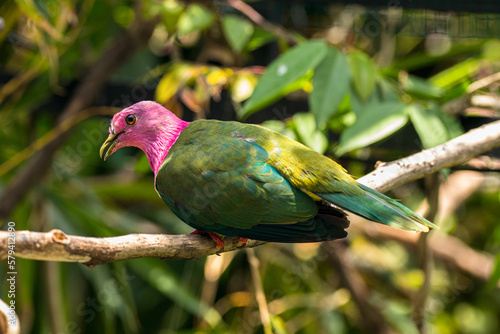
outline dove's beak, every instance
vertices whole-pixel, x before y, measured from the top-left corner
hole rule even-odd
[[[115,134],[110,134],[106,140],[103,144],[100,149],[100,156],[102,159],[103,155],[103,154],[107,147],[109,146],[109,147],[105,155],[104,156],[104,160],[105,160],[114,153],[115,150],[114,149],[117,143],[115,140],[116,140],[119,134],[119,133]]]

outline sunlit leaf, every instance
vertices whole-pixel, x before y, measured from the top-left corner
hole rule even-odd
[[[272,103],[285,95],[285,89],[305,75],[309,71],[315,68],[317,64],[321,61],[326,54],[328,47],[323,41],[313,40],[301,44],[291,49],[282,55],[270,64],[258,83],[253,94],[247,101],[238,116],[244,119],[254,112]]]
[[[357,114],[357,119],[355,123],[341,134],[339,146],[336,153],[339,155],[352,150],[365,147],[378,141],[385,138],[404,126],[408,120],[408,114],[405,109],[406,107],[404,104],[396,102],[389,102],[368,108]]]
[[[277,315],[272,315],[270,318],[271,325],[273,330],[273,333],[280,334],[289,334],[289,330],[288,332],[285,323],[282,318]]]
[[[175,31],[178,22],[181,15],[184,10],[184,6],[179,2],[175,0],[167,0],[161,2],[161,11],[162,21],[166,28],[168,33],[171,34]]]
[[[313,85],[313,89],[310,95],[309,101],[311,109],[316,118],[317,124],[320,125],[324,123],[336,113],[338,107],[342,101],[349,88],[350,73],[346,58],[341,52],[333,48],[328,48],[327,54],[315,70],[312,81]]]
[[[217,67],[213,67],[210,71],[206,76],[206,83],[211,86],[218,85],[222,85],[226,84],[229,78],[234,74],[233,70],[229,69],[230,68],[224,69]]]
[[[226,38],[233,50],[237,52],[241,52],[244,47],[249,40],[253,33],[253,26],[250,22],[243,18],[238,16],[232,15],[228,15],[223,18],[222,23],[222,27]]]
[[[203,30],[211,26],[215,19],[215,17],[213,13],[205,7],[199,4],[191,4],[181,15],[178,22],[178,32],[179,36],[181,36],[197,31]]]
[[[179,89],[181,84],[185,82],[191,74],[189,70],[191,66],[187,64],[176,64],[163,76],[158,85],[155,92],[155,100],[161,104],[165,104],[169,100],[176,94]]]
[[[475,58],[469,58],[453,66],[446,69],[431,77],[430,80],[432,82],[436,85],[443,88],[450,88],[454,86],[459,84],[468,78],[476,74],[479,69],[480,60]]]
[[[349,55],[349,62],[352,75],[353,84],[356,91],[359,96],[364,100],[368,99],[368,98],[372,93],[374,89],[377,72],[375,65],[371,59],[364,53],[360,52],[354,52]]]
[[[323,132],[317,129],[315,118],[312,113],[298,113],[293,116],[293,121],[300,141],[307,146],[320,153],[324,153],[328,145],[328,140]]]
[[[236,78],[231,86],[230,91],[231,89],[231,95],[232,99],[236,102],[241,102],[249,98],[252,94],[254,90],[257,83],[257,79],[254,75],[250,74],[239,74]]]
[[[411,121],[415,128],[423,145],[424,148],[430,148],[446,142],[448,139],[448,133],[446,128],[442,121],[434,110],[425,109],[418,105],[415,104],[408,106],[407,110],[409,114]]]
[[[436,56],[430,55],[425,51],[411,53],[405,57],[395,60],[388,70],[390,73],[396,69],[395,75],[399,70],[412,71],[421,68],[429,68],[436,64],[443,63],[449,60],[453,60],[455,58],[466,55],[466,57],[472,53],[476,54],[482,47],[486,40],[478,39],[472,39],[467,43],[459,43],[453,44],[449,52],[443,55]]]

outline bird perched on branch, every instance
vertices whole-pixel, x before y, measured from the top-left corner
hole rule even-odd
[[[101,158],[106,148],[105,160],[121,147],[134,146],[145,152],[155,176],[155,188],[162,199],[180,219],[200,232],[208,233],[221,249],[224,245],[221,235],[252,239],[265,241],[294,243],[332,240],[346,237],[349,224],[345,210],[375,222],[395,227],[404,230],[426,232],[436,226],[392,199],[356,182],[342,167],[332,160],[281,134],[257,125],[211,120],[183,121],[161,105],[152,101],[142,101],[115,114],[109,128],[109,136],[100,149]]]

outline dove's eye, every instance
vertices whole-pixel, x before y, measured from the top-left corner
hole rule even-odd
[[[136,123],[137,117],[135,115],[131,114],[130,114],[126,116],[125,120],[128,125],[134,125]]]

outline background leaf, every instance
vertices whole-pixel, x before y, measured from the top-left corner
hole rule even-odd
[[[415,104],[408,106],[407,110],[409,114],[411,121],[415,128],[423,145],[424,148],[430,148],[441,144],[445,142],[449,139],[448,131],[442,121],[438,116],[435,110],[424,109],[423,107]]]
[[[417,98],[426,99],[436,99],[441,97],[445,94],[445,90],[428,80],[423,79],[413,75],[406,75],[400,81],[402,88],[409,94]]]
[[[155,98],[158,103],[164,104],[172,98],[177,92],[180,88],[180,85],[186,81],[190,75],[189,71],[191,67],[190,65],[181,63],[171,66],[171,70],[166,73],[161,79],[155,91]]]
[[[191,4],[181,15],[179,19],[178,26],[178,32],[179,36],[181,36],[197,31],[205,29],[212,25],[216,17],[205,7],[199,4]]]
[[[213,327],[217,326],[222,320],[218,312],[204,304],[190,291],[183,286],[175,273],[170,271],[162,262],[156,259],[143,259],[139,261],[130,262],[130,266],[135,273],[155,288],[161,293],[170,298],[177,303],[190,312],[200,317]]]
[[[346,58],[341,52],[333,48],[329,48],[324,58],[314,71],[313,80],[313,89],[310,95],[309,100],[311,110],[316,118],[317,125],[320,126],[325,123],[328,119],[334,115],[348,90],[349,86],[350,73]]]
[[[405,104],[395,102],[383,103],[373,107],[364,109],[361,113],[357,114],[357,118],[355,123],[341,134],[339,146],[336,153],[339,155],[352,150],[365,147],[387,137],[405,125],[408,120],[408,115]]]
[[[377,71],[373,62],[365,53],[359,52],[354,52],[349,55],[349,63],[352,75],[352,81],[356,92],[363,100],[367,100],[372,93],[375,86],[375,82]]]
[[[293,116],[293,120],[297,134],[298,134],[299,140],[307,146],[320,153],[324,153],[328,145],[328,140],[323,132],[317,129],[315,118],[313,114],[309,113],[298,113]]]
[[[430,81],[436,85],[443,88],[450,88],[457,85],[477,73],[479,66],[480,60],[474,58],[470,58],[463,61],[438,73],[430,78]]]
[[[252,35],[254,31],[253,26],[249,21],[241,17],[233,15],[228,15],[223,18],[222,23],[222,27],[226,38],[233,50],[237,52],[241,52],[244,47],[249,40]]]
[[[283,96],[286,88],[301,78],[309,71],[315,68],[318,63],[324,58],[328,49],[327,45],[323,41],[313,40],[301,44],[289,50],[270,64],[265,72],[260,79],[251,97],[247,100],[238,116],[243,119],[247,117],[254,112],[270,104]]]

